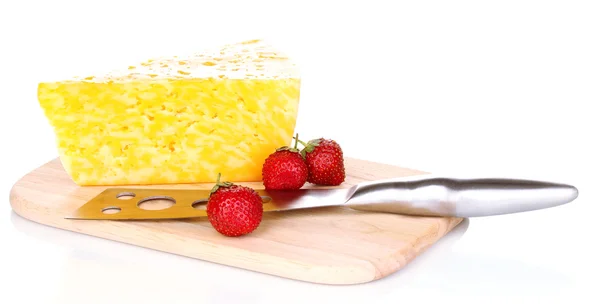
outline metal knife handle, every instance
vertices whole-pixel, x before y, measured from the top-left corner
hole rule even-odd
[[[553,207],[567,203],[577,198],[578,194],[578,189],[570,185],[528,180],[504,179],[465,179],[443,178],[417,178],[413,180],[397,179],[362,183],[355,186],[350,190],[346,206],[358,210],[405,214],[439,216],[472,217],[496,215],[528,211]]]

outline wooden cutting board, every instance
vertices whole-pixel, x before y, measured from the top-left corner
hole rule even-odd
[[[327,284],[355,284],[368,282],[379,279],[399,270],[461,222],[461,218],[420,217],[366,212],[340,207],[265,213],[263,223],[251,234],[236,238],[225,237],[215,231],[206,218],[198,219],[151,221],[102,221],[68,220],[64,217],[107,188],[97,186],[81,187],[74,184],[64,170],[58,158],[54,159],[23,177],[13,187],[9,196],[13,210],[22,217],[47,225],[107,239],[250,270],[303,281]],[[339,187],[349,187],[361,181],[424,174],[424,172],[361,160],[346,158],[347,181]],[[135,186],[144,188],[161,187],[185,189],[209,189],[213,184],[189,184],[185,185]],[[262,183],[242,183],[260,189]]]

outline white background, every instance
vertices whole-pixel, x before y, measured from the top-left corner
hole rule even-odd
[[[0,116],[2,145],[0,189],[4,198],[0,205],[0,303],[206,303],[210,302],[283,303],[332,301],[385,303],[445,301],[467,303],[598,303],[598,223],[599,113],[596,109],[600,94],[600,5],[595,1],[223,1],[1,1],[0,6]],[[11,212],[7,193],[19,177],[57,156],[52,132],[36,101],[37,82],[91,74],[158,56],[194,52],[206,46],[264,37],[296,59],[304,71],[298,131],[304,139],[320,136],[338,139],[347,155],[446,175],[532,178],[575,184],[581,196],[569,205],[527,213],[469,220],[400,272],[379,281],[357,286],[324,286],[294,281],[166,254],[50,228],[26,220]]]

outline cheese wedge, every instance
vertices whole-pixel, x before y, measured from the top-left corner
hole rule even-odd
[[[165,184],[215,182],[220,172],[222,180],[237,182],[260,181],[262,165],[267,156],[278,148],[291,143],[295,127],[300,97],[300,78],[295,63],[259,39],[229,45],[184,57],[158,58],[103,75],[40,83],[38,87],[39,103],[55,133],[58,152],[64,168],[77,185]]]

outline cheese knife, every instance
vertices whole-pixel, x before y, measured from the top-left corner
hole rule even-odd
[[[464,179],[444,177],[434,177],[427,175],[363,182],[348,188],[333,188],[318,187],[295,190],[256,190],[263,199],[263,212],[281,212],[290,210],[339,206],[361,211],[390,213],[421,216],[473,217],[490,216],[530,211],[558,206],[571,202],[578,197],[578,189],[571,185],[541,181],[497,178]],[[67,219],[107,220],[148,220],[193,218],[207,216],[206,210],[201,207],[206,204],[211,190],[131,188],[108,188],[74,211]],[[154,199],[161,199],[175,202],[170,208],[159,210],[147,210],[139,208],[139,204]]]

